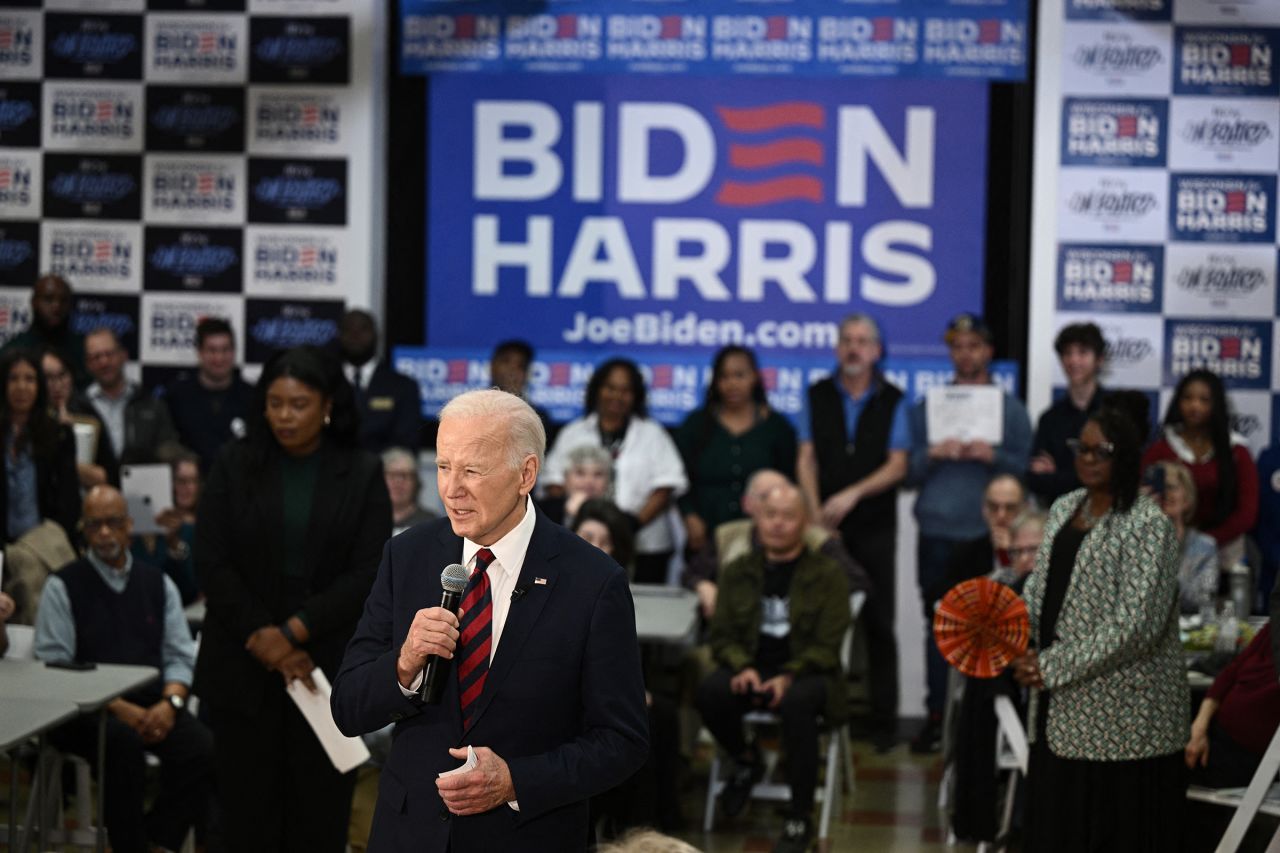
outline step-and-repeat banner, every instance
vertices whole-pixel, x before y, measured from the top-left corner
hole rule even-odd
[[[769,368],[830,369],[840,317],[865,310],[882,321],[890,354],[901,359],[945,356],[941,335],[950,316],[982,307],[987,111],[986,83],[884,79],[853,84],[839,80],[690,78],[677,80],[641,76],[441,75],[433,79],[429,96],[427,350],[398,351],[400,369],[423,379],[424,410],[433,415],[444,398],[423,363],[443,347],[479,362],[496,341],[513,337],[596,364],[613,354],[633,357],[667,376],[699,376],[717,348],[734,343],[752,347]],[[698,403],[695,393],[673,394],[656,411],[670,423]],[[582,402],[580,377],[557,392],[556,413],[574,414]]]
[[[1106,385],[1146,390],[1164,413],[1173,387],[1189,370],[1207,368],[1224,378],[1235,412],[1235,425],[1255,451],[1270,444],[1280,421],[1280,370],[1277,366],[1277,176],[1280,166],[1280,3],[1261,0],[1048,0],[1042,4],[1037,82],[1036,159],[1030,391],[1033,412],[1048,404],[1051,388],[1065,383],[1050,344],[1058,327],[1088,319],[1101,325],[1110,350]]]
[[[253,368],[278,348],[331,340],[344,303],[368,305],[380,275],[374,199],[382,179],[373,173],[378,96],[372,71],[374,50],[382,50],[381,13],[360,0],[9,0],[0,11],[0,340],[7,339],[30,322],[30,286],[41,273],[61,274],[76,290],[74,324],[81,332],[107,325],[118,332],[149,383],[194,362],[194,328],[200,317],[223,316],[236,328],[238,357]]]
[[[465,73],[554,73],[738,76],[770,75],[1024,79],[1027,50],[1027,0],[845,0],[700,0],[695,4],[682,0],[402,0],[401,6],[401,67],[406,74]]]

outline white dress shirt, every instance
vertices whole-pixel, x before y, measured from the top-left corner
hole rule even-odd
[[[358,367],[349,363],[344,363],[343,367],[346,378],[352,385],[366,391],[378,365],[377,358],[372,358],[364,364]]]

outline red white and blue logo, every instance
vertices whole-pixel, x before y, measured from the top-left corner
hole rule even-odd
[[[819,63],[827,63],[843,66],[881,67],[881,73],[891,74],[900,66],[914,65],[919,59],[921,23],[918,18],[886,14],[870,17],[848,16],[824,16],[818,19],[816,58]]]
[[[1172,14],[1172,0],[1066,0],[1065,12],[1067,20],[1113,20],[1170,21]]]
[[[1164,256],[1163,246],[1061,245],[1058,254],[1058,310],[1068,312],[1129,312],[1158,313],[1161,308]]]
[[[706,59],[709,22],[706,15],[665,14],[610,14],[606,20],[605,52],[607,58],[633,70],[648,68],[655,70],[677,71],[686,70],[690,63],[699,63]]]
[[[549,66],[561,71],[578,70],[586,63],[600,59],[603,55],[604,18],[597,14],[564,13],[555,15],[509,15],[504,22],[503,56],[506,60],[517,65]]]
[[[991,17],[951,17],[931,16],[924,20],[922,59],[923,63],[946,66],[957,76],[995,76],[994,69],[1001,66],[1016,66],[1025,63],[1027,47],[1027,29],[1025,21]]]
[[[1222,242],[1250,242],[1271,243],[1275,241],[1276,227],[1275,207],[1277,183],[1276,175],[1240,175],[1176,174],[1170,175],[1170,236],[1172,240]]]
[[[1165,166],[1167,153],[1168,100],[1106,100],[1066,98],[1063,103],[1061,163],[1067,166],[1156,167]]]
[[[1276,52],[1280,45],[1280,30],[1259,28],[1199,28],[1177,27],[1175,33],[1175,62],[1174,93],[1181,95],[1251,96],[1275,98],[1280,94],[1280,80],[1277,76]]]
[[[1172,386],[1192,370],[1208,370],[1218,375],[1229,389],[1271,389],[1271,349],[1273,334],[1273,321],[1224,321],[1185,319],[1165,319],[1165,358],[1164,385]]]

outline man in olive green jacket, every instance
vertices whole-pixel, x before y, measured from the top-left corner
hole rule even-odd
[[[851,620],[846,576],[838,564],[807,546],[803,535],[808,521],[804,495],[792,484],[774,489],[764,501],[758,527],[761,549],[734,560],[722,571],[717,605],[710,626],[711,649],[718,667],[699,687],[696,703],[710,732],[735,761],[720,803],[728,817],[740,813],[761,770],[759,755],[745,740],[741,717],[754,708],[767,708],[779,714],[792,794],[789,815],[776,851],[805,851],[813,839],[811,816],[818,765],[819,716],[829,723],[839,722],[845,714],[844,682],[839,661],[840,646]]]

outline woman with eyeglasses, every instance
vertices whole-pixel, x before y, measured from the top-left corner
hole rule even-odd
[[[318,668],[333,680],[358,621],[392,527],[391,505],[378,456],[358,448],[358,419],[353,392],[334,356],[315,347],[301,347],[276,354],[264,367],[255,391],[246,440],[224,445],[210,472],[197,515],[194,555],[207,610],[196,668],[196,684],[218,744],[215,768],[226,849],[341,853],[345,847],[356,772],[338,773],[285,688],[296,682],[314,691],[313,671]]]
[[[1243,437],[1232,431],[1230,410],[1222,380],[1207,370],[1196,370],[1187,374],[1177,385],[1165,416],[1162,436],[1148,449],[1143,459],[1144,470],[1159,461],[1178,461],[1187,466],[1194,480],[1196,509],[1192,525],[1213,537],[1217,544],[1220,565],[1225,568],[1240,562],[1244,554],[1244,534],[1251,530],[1257,518],[1259,487],[1256,468]]]
[[[1059,498],[1051,508],[1034,570],[1023,591],[1030,615],[1032,650],[1012,664],[1017,682],[1032,689],[1027,726],[1032,747],[1027,793],[1026,848],[1038,852],[1112,851],[1162,853],[1180,848],[1180,811],[1186,785],[1182,755],[1189,723],[1189,699],[1178,629],[1178,544],[1172,524],[1155,501],[1139,492],[1141,450],[1146,421],[1147,399],[1135,391],[1111,394],[1070,444],[1082,487]]]

